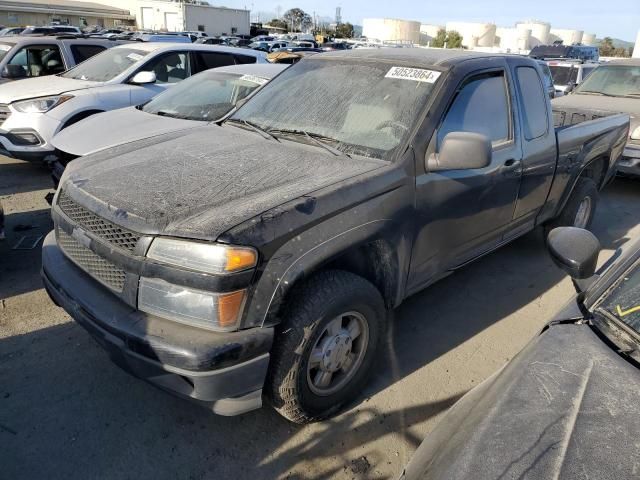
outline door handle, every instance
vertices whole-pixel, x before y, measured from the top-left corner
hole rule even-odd
[[[514,159],[509,159],[504,162],[503,167],[500,167],[500,171],[503,175],[508,176],[519,176],[522,172],[522,161]]]

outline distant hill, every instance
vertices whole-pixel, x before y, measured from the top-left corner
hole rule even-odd
[[[623,48],[627,49],[630,47],[634,47],[634,42],[625,41],[620,39],[614,38],[612,38],[613,44],[615,48]],[[602,39],[596,39],[596,45],[600,43]]]

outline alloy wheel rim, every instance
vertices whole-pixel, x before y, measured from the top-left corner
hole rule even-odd
[[[358,312],[350,311],[337,316],[327,323],[311,350],[307,364],[307,384],[313,393],[320,396],[327,396],[335,393],[343,388],[355,375],[362,363],[367,349],[369,338],[369,327],[364,316]]]

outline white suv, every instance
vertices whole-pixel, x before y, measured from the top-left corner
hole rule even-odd
[[[188,44],[146,43],[135,42],[117,46],[99,54],[60,75],[21,80],[0,86],[0,153],[26,160],[54,160],[56,156],[51,140],[56,133],[68,126],[96,113],[145,103],[171,85],[198,72],[211,68],[229,65],[253,63],[267,63],[266,55],[262,52],[230,47]]]

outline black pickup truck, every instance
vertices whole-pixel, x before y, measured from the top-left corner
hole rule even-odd
[[[85,327],[123,368],[161,388],[203,404],[219,414],[232,415],[260,407],[264,398],[290,421],[303,423],[328,417],[359,394],[386,339],[387,312],[415,292],[540,225],[590,226],[600,189],[611,179],[628,134],[629,117],[617,115],[554,129],[551,109],[536,61],[524,57],[419,49],[383,49],[325,53],[307,58],[278,76],[223,124],[163,135],[122,145],[69,163],[51,208],[56,230],[48,235],[43,246],[43,281],[53,300]]]

